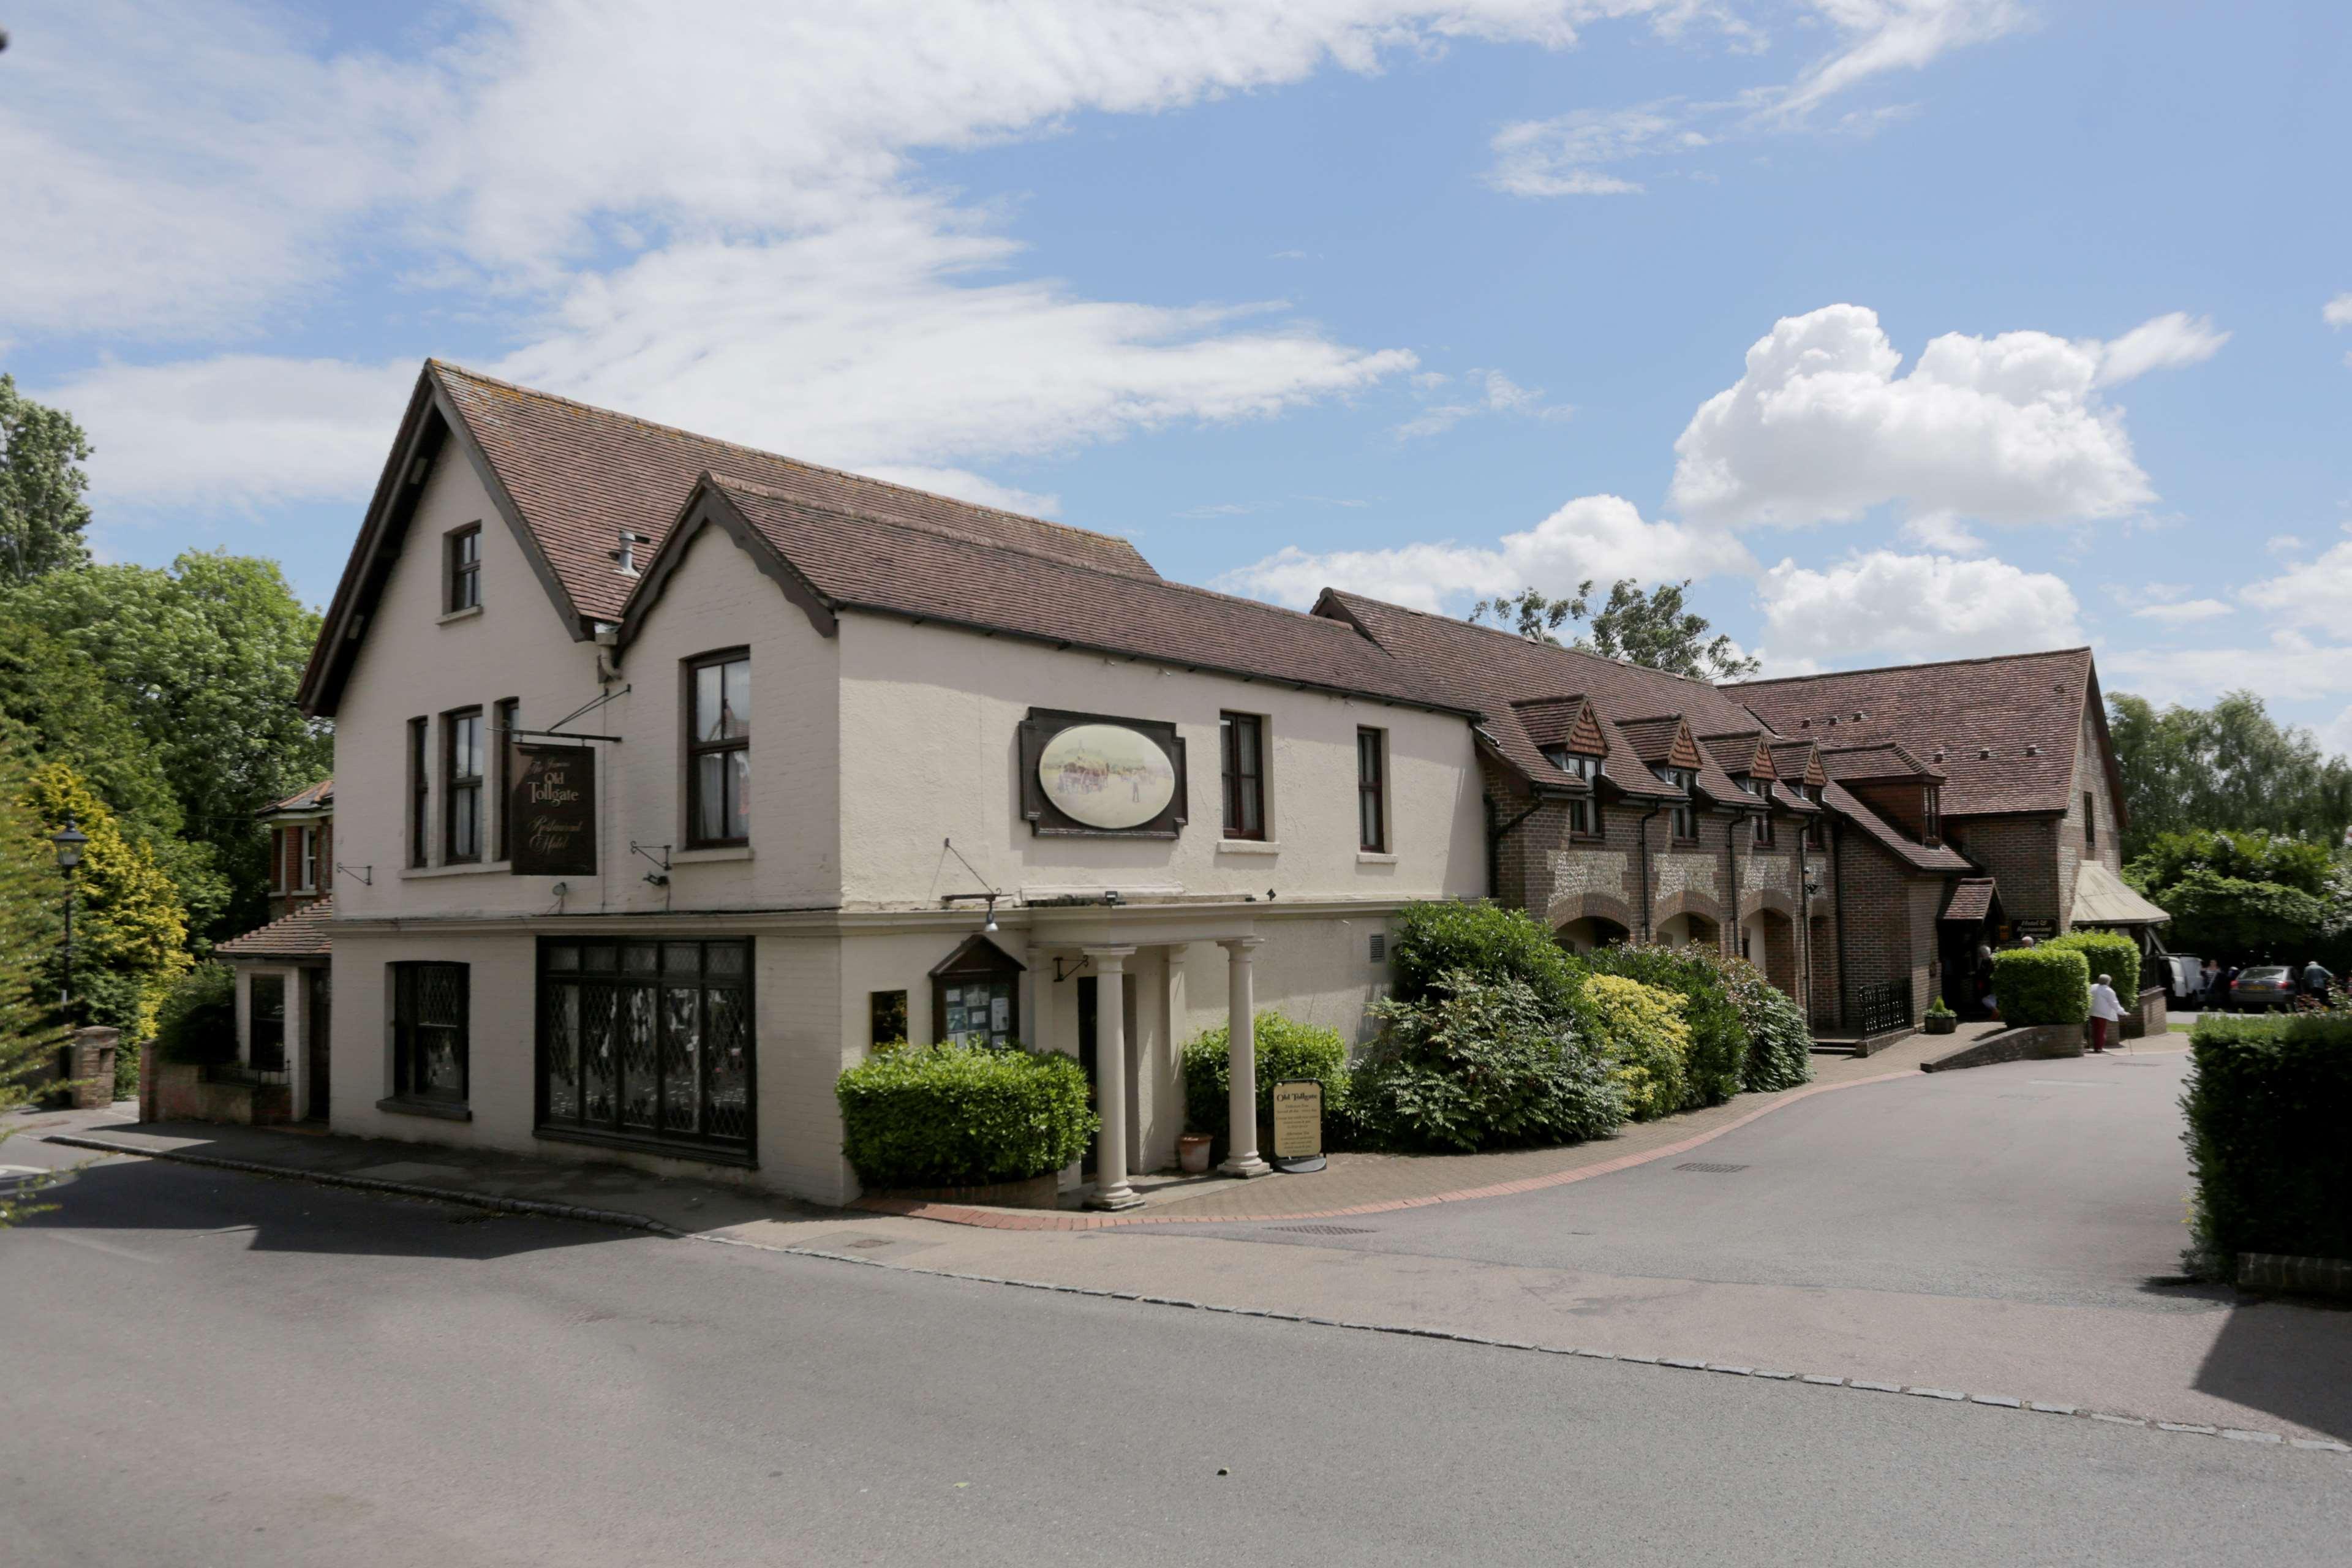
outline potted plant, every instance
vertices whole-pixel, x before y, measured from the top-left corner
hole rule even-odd
[[[1209,1134],[1187,1133],[1179,1138],[1179,1163],[1182,1173],[1193,1174],[1203,1173],[1209,1169],[1213,1140]]]
[[[1948,1008],[1939,994],[1924,1016],[1923,1026],[1925,1033],[1931,1035],[1948,1035],[1957,1031],[1958,1015]]]

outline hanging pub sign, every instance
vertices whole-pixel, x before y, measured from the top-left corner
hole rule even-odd
[[[595,876],[596,870],[594,753],[588,746],[518,746],[519,773],[508,802],[511,872],[520,876]]]

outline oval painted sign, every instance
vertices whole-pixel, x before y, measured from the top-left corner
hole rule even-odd
[[[1090,723],[1063,729],[1047,742],[1039,759],[1038,773],[1046,799],[1073,821],[1108,831],[1137,827],[1159,818],[1174,795],[1175,770],[1169,757],[1154,741],[1133,730],[1112,724]]]

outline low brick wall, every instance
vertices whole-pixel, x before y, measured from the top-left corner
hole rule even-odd
[[[2125,1038],[2136,1038],[2165,1035],[2168,1029],[2168,993],[2162,986],[2145,989],[2141,992],[2137,1006],[2121,1020],[2119,1037]]]
[[[141,1101],[142,1120],[152,1121],[198,1121],[242,1125],[272,1125],[292,1121],[290,1089],[285,1085],[209,1081],[200,1066],[157,1061],[151,1052],[142,1061]]]
[[[2352,1298],[2352,1260],[2294,1257],[2249,1252],[2238,1255],[2236,1280],[2242,1289]]]
[[[1921,1071],[1932,1072],[1985,1066],[2001,1062],[2079,1057],[2084,1054],[2084,1026],[2077,1025],[2021,1026],[1982,1037],[1961,1048],[1920,1063]]]

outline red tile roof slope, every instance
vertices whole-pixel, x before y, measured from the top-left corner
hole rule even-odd
[[[1467,714],[1476,712],[1344,623],[1159,578],[1101,568],[903,521],[849,515],[736,479],[714,474],[709,480],[829,604],[992,629],[1256,678],[1359,693]]]
[[[611,559],[621,524],[659,543],[700,476],[707,471],[730,473],[812,505],[855,515],[908,521],[962,533],[985,543],[1013,546],[1108,572],[1156,580],[1157,574],[1129,542],[811,464],[698,435],[480,375],[438,360],[427,366],[461,416],[581,612],[616,620],[634,584]]]
[[[1744,683],[1725,687],[1726,696],[1744,700],[1783,735],[1804,731],[1835,742],[1899,741],[1918,758],[1946,753],[1938,765],[1948,774],[1941,803],[1945,816],[2068,809],[2079,731],[2095,680],[2091,649],[2081,648]],[[1832,731],[1821,722],[1832,714],[1840,721]]]
[[[329,955],[333,900],[328,896],[257,929],[215,945],[215,954],[233,959],[309,958]]]
[[[1940,916],[1942,920],[1975,922],[1983,921],[1989,913],[1995,889],[1995,879],[1990,878],[1963,878],[1954,885],[1951,896]]]
[[[264,808],[256,815],[264,816],[283,812],[306,811],[331,805],[333,794],[333,780],[329,776]]]
[[[1909,865],[1928,871],[1969,872],[1975,868],[1969,860],[1948,847],[1927,847],[1907,837],[1833,780],[1823,788],[1823,804],[1837,813],[1852,819],[1869,837]]]

